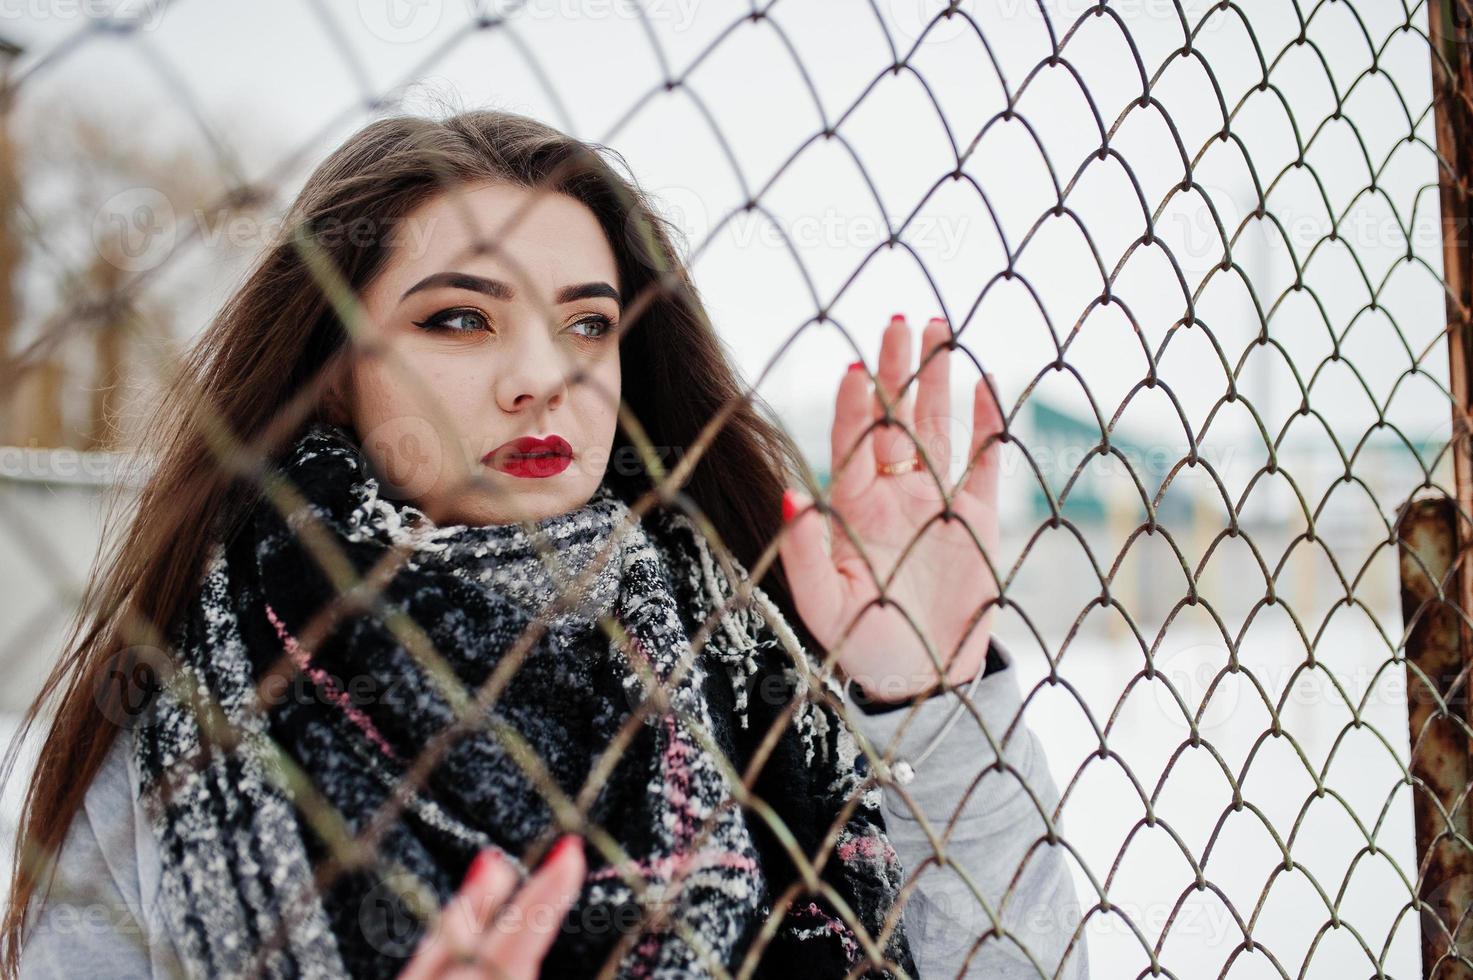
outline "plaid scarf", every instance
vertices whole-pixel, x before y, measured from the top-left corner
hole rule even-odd
[[[895,901],[904,873],[885,832],[878,785],[864,779],[851,731],[805,677],[818,666],[765,593],[743,603],[703,535],[683,513],[657,506],[638,521],[606,484],[580,509],[530,524],[437,526],[415,507],[385,498],[366,458],[346,431],[314,422],[289,447],[280,469],[307,504],[284,510],[263,499],[230,542],[216,545],[199,590],[170,633],[174,652],[134,735],[144,803],[163,858],[161,899],[171,937],[191,977],[393,977],[402,970],[436,910],[455,893],[475,853],[494,846],[525,876],[519,856],[561,832],[548,796],[574,801],[592,778],[588,819],[619,845],[612,862],[590,838],[587,876],[542,967],[544,977],[589,976],[614,957],[619,977],[697,977],[738,970],[750,949],[760,951],[755,976],[841,977],[868,958],[850,921],[858,921],[886,956],[913,977],[916,971]],[[751,787],[785,832],[740,805],[732,789],[772,727],[780,731]],[[361,587],[340,590],[312,547],[313,531],[349,563]],[[783,835],[811,862],[828,839],[817,892],[806,890]],[[468,722],[415,777],[409,770],[463,712]],[[519,660],[489,703],[475,694],[507,656]],[[333,861],[345,842],[370,830],[378,836],[352,860]]]

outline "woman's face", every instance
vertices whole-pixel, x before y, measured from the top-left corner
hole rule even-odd
[[[587,503],[603,477],[615,435],[621,380],[617,325],[621,314],[616,258],[593,212],[573,197],[498,183],[478,183],[429,199],[395,227],[391,258],[362,294],[369,335],[382,345],[378,356],[356,356],[340,403],[383,481],[385,494],[415,504],[439,524],[500,524],[561,514]]]

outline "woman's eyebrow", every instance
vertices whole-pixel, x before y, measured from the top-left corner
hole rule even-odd
[[[430,288],[444,286],[480,292],[498,300],[509,301],[515,299],[515,289],[504,281],[453,271],[430,274],[412,286],[401,295],[401,302],[413,293]],[[618,291],[607,282],[595,281],[561,287],[555,295],[554,302],[559,305],[584,299],[602,297],[622,302]]]

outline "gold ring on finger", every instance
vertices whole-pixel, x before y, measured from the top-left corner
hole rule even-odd
[[[898,475],[919,470],[922,464],[919,456],[911,456],[910,458],[896,462],[877,464],[877,473],[881,475]]]

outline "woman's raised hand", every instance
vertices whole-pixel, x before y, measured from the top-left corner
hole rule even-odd
[[[830,650],[839,645],[838,665],[872,697],[893,701],[934,688],[941,679],[920,635],[928,639],[952,684],[973,678],[985,664],[998,587],[978,544],[997,556],[998,433],[1002,431],[1001,412],[984,376],[973,391],[969,465],[955,487],[951,487],[950,328],[943,319],[932,319],[922,332],[922,366],[917,380],[900,393],[912,373],[912,330],[898,313],[883,333],[873,394],[861,361],[852,365],[839,382],[832,433],[832,462],[829,504],[836,517],[825,517],[805,495],[790,489],[784,499],[786,526],[778,545],[798,613],[815,638]],[[918,457],[917,440],[928,456],[935,475],[923,464],[910,472],[882,475],[877,467]],[[884,415],[881,391],[892,406],[892,415],[912,430],[873,424]],[[951,496],[952,520],[942,521],[943,487]],[[886,593],[893,605],[871,605],[892,573]]]
[[[443,908],[436,927],[426,933],[399,980],[532,980],[539,975],[541,962],[558,933],[568,909],[578,893],[587,868],[580,839],[572,834],[561,838],[538,869],[512,894],[519,878],[515,870],[491,848],[481,852],[471,866],[457,895]]]

